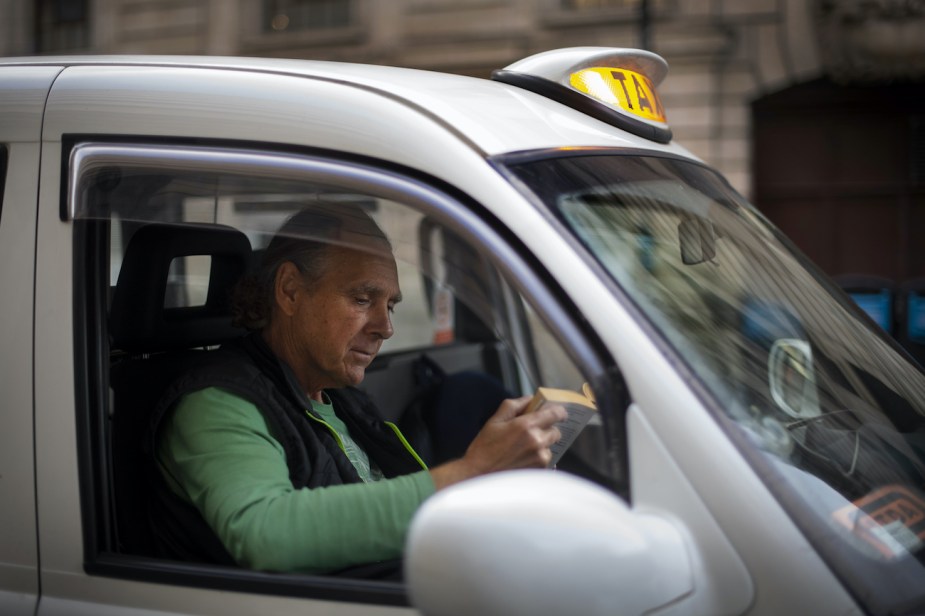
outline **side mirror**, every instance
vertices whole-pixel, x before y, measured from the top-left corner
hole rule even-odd
[[[775,340],[769,355],[769,385],[772,398],[779,408],[793,418],[802,419],[814,417],[820,414],[815,374],[813,365],[811,345],[806,341],[794,337]]]
[[[468,481],[436,494],[421,507],[412,522],[406,547],[405,574],[412,605],[428,616],[533,616],[579,614],[586,616],[649,613],[693,593],[692,556],[686,535],[665,519],[632,511],[623,500],[604,488],[562,472],[525,470],[494,474]]]

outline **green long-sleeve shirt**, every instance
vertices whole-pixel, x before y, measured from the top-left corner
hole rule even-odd
[[[272,435],[260,411],[248,401],[215,387],[185,395],[165,421],[160,433],[157,456],[161,471],[173,491],[196,506],[234,559],[243,566],[260,570],[321,573],[352,565],[400,558],[410,519],[419,505],[435,491],[428,471],[366,483],[297,490],[291,484],[283,447]]]

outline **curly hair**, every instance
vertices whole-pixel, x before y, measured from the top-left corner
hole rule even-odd
[[[386,235],[365,210],[355,204],[318,202],[291,216],[279,229],[264,252],[258,265],[238,282],[232,294],[232,319],[235,326],[259,331],[267,326],[271,318],[274,299],[274,285],[279,267],[287,262],[292,262],[309,283],[320,280],[327,270],[330,258],[329,248],[335,245],[376,252],[387,251],[391,253],[392,247]]]

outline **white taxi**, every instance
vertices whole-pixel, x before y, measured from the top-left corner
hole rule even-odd
[[[0,614],[504,614],[909,614],[925,612],[925,378],[904,353],[718,174],[675,143],[658,91],[668,65],[652,52],[574,47],[520,60],[486,80],[396,68],[268,59],[160,57],[11,58],[0,60],[0,386]],[[452,431],[426,419],[449,374],[477,373],[521,396],[542,387],[593,390],[598,411],[553,470],[494,473],[437,493],[418,510],[407,535],[403,583],[346,576],[276,573],[165,558],[151,550],[141,458],[147,418],[166,384],[241,331],[230,324],[227,294],[287,217],[317,201],[362,205],[393,243],[404,299],[394,314],[394,333],[361,383],[387,418],[400,424],[424,416],[415,444],[436,458]]]

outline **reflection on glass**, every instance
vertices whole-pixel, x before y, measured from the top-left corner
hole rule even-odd
[[[669,158],[606,155],[598,153],[512,164],[509,170],[547,205],[639,307],[712,393],[730,428],[742,432],[754,448],[750,458],[799,523],[819,543],[845,578],[862,585],[876,586],[876,580],[911,578],[900,593],[883,593],[875,600],[925,602],[921,546],[925,535],[925,421],[925,378],[868,325],[854,304],[830,293],[834,285],[814,273],[770,224],[718,176],[698,165]],[[858,591],[874,595],[885,586]]]

